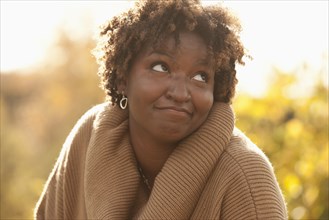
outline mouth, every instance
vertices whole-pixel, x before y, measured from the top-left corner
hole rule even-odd
[[[155,107],[160,110],[165,110],[170,111],[175,113],[175,112],[179,114],[186,114],[191,117],[192,116],[192,112],[188,109],[183,107],[175,106],[162,106],[158,107]]]

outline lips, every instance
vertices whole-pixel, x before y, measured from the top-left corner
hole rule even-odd
[[[156,108],[160,110],[167,110],[179,113],[184,113],[190,116],[192,116],[192,111],[187,108],[176,106],[157,106]]]

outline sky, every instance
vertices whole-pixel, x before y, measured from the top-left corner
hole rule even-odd
[[[240,18],[243,29],[241,38],[253,59],[246,61],[246,66],[238,67],[239,89],[253,95],[261,94],[266,88],[269,81],[270,73],[274,66],[285,72],[297,71],[303,63],[307,63],[309,68],[307,72],[303,71],[301,75],[306,83],[315,77],[311,74],[317,72],[324,68],[328,71],[328,1],[324,0],[318,1],[233,1],[214,1],[204,0],[205,5],[220,2],[229,8]],[[113,15],[117,14],[133,5],[133,1],[20,1],[1,0],[1,73],[31,68],[43,62],[49,49],[56,38],[56,32],[60,26],[70,30],[76,38],[85,37],[93,34],[98,26]],[[323,74],[323,80],[328,82],[328,74]]]

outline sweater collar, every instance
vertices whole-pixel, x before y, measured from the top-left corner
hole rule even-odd
[[[187,138],[179,145],[168,159],[163,168],[156,178],[153,189],[148,202],[145,206],[140,217],[143,219],[159,219],[164,217],[167,219],[187,219],[192,214],[204,187],[214,167],[229,141],[233,132],[234,124],[234,117],[232,109],[229,105],[222,103],[215,103],[206,122],[195,132]]]
[[[187,219],[192,214],[208,178],[230,139],[234,126],[234,117],[232,109],[228,104],[220,103],[214,103],[207,120],[198,130],[182,141],[170,156],[155,180],[154,186],[148,201],[139,213],[139,217],[143,219]],[[106,107],[98,115],[95,121],[92,136],[87,153],[85,182],[86,204],[88,218],[101,219],[129,219],[129,213],[136,198],[140,177],[137,169],[135,156],[129,141],[128,122],[128,113],[116,107],[111,108]]]

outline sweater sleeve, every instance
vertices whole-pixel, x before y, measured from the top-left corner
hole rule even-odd
[[[273,168],[268,159],[250,140],[245,137],[236,137],[232,142],[225,155],[230,162],[232,178],[226,193],[222,204],[221,219],[288,219],[285,201],[275,176]]]
[[[82,116],[71,131],[62,148],[61,152],[53,169],[49,176],[39,200],[36,205],[34,212],[34,219],[67,219],[75,210],[75,205],[69,205],[64,203],[80,204],[81,196],[78,195],[81,188],[81,181],[83,177],[84,155],[88,145],[91,134],[94,119],[97,112],[97,107],[94,107]]]

